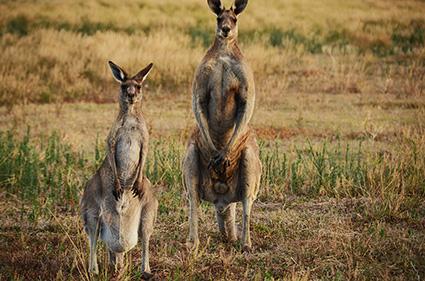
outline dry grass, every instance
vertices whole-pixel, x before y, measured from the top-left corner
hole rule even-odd
[[[87,241],[77,214],[77,198],[83,183],[96,167],[103,152],[103,143],[116,112],[117,89],[106,63],[110,58],[133,73],[151,61],[156,64],[146,87],[144,109],[152,138],[147,173],[159,191],[160,209],[151,249],[151,264],[157,280],[419,280],[425,279],[425,138],[425,5],[423,1],[385,1],[289,0],[251,1],[246,12],[240,18],[240,41],[243,51],[255,73],[258,97],[252,124],[259,136],[264,172],[262,189],[253,211],[252,229],[254,252],[243,256],[239,244],[230,245],[220,240],[211,204],[203,204],[200,233],[203,243],[198,258],[189,254],[184,245],[188,231],[186,203],[181,185],[179,164],[189,132],[194,124],[190,98],[190,86],[194,70],[212,38],[215,20],[204,1],[193,0],[127,1],[125,5],[109,0],[87,1],[0,1],[0,50],[2,54],[0,68],[0,187],[5,190],[0,196],[0,280],[87,280]],[[129,254],[126,281],[139,279],[140,248]],[[101,281],[113,277],[106,269],[106,252],[100,248]],[[18,144],[14,147],[8,143],[7,130]],[[30,127],[29,139],[21,141]]]
[[[164,196],[161,214],[152,239],[152,268],[155,274],[155,280],[274,280],[324,279],[387,280],[421,280],[425,273],[423,258],[425,234],[423,222],[409,219],[395,221],[378,219],[372,215],[376,202],[363,198],[337,200],[326,198],[306,200],[301,197],[288,197],[281,203],[257,202],[254,209],[252,229],[255,252],[247,256],[241,253],[239,244],[229,245],[222,241],[214,223],[214,213],[212,207],[204,205],[200,233],[203,243],[198,257],[194,258],[185,248],[184,243],[188,229],[186,215],[185,201],[179,197]],[[86,276],[87,264],[87,242],[78,217],[72,214],[63,214],[58,218],[32,225],[14,222],[14,210],[3,210],[3,223],[0,241],[6,247],[0,256],[3,278],[19,280],[39,279],[44,280],[82,280]],[[140,257],[140,247],[130,251],[128,260],[129,268],[126,277],[136,281]],[[106,280],[112,275],[106,270],[107,258],[102,246],[99,254],[101,269],[101,280]],[[9,203],[12,198],[2,198],[6,199]],[[10,226],[5,223],[11,221]]]
[[[188,253],[184,245],[188,230],[186,205],[180,179],[179,164],[188,132],[193,123],[187,99],[176,99],[174,108],[163,108],[164,99],[153,97],[146,101],[145,108],[153,135],[148,167],[149,178],[163,191],[159,195],[160,204],[158,221],[152,243],[152,266],[157,280],[195,280],[199,279],[238,280],[272,280],[349,279],[420,280],[425,274],[423,259],[425,225],[424,200],[425,169],[424,108],[421,100],[402,100],[386,95],[359,99],[358,95],[324,95],[285,96],[280,104],[259,106],[254,123],[261,140],[264,172],[262,189],[253,213],[252,233],[255,252],[247,257],[241,253],[239,244],[229,245],[222,241],[216,228],[212,206],[204,203],[200,232],[203,243],[200,254],[196,259]],[[62,201],[54,201],[51,208],[55,215],[42,210],[48,205],[43,193],[31,203],[21,199],[20,185],[1,181],[8,191],[3,197],[0,241],[7,249],[0,258],[4,278],[21,279],[65,280],[85,278],[87,255],[86,239],[76,212],[78,208]],[[64,178],[76,190],[97,165],[93,155],[96,140],[106,136],[116,105],[66,104],[58,115],[53,105],[29,105],[24,113],[3,116],[1,127],[5,132],[15,120],[14,135],[22,135],[26,125],[31,126],[33,135],[30,140],[36,147],[44,145],[39,140],[54,131],[58,131],[62,142],[71,144],[72,150],[85,153],[84,170],[76,164],[66,173],[67,177],[78,174],[78,178]],[[138,278],[139,248],[130,253],[129,266],[125,278],[133,280]],[[107,257],[102,249],[100,255],[102,267],[100,280],[107,280],[112,274],[106,270]],[[336,184],[332,184],[335,169],[344,169]],[[345,145],[351,146],[348,164],[344,159]],[[60,158],[56,168],[58,177],[63,165]],[[39,214],[35,219],[32,210],[36,207]],[[362,143],[361,153],[357,154],[358,143]],[[356,176],[361,176],[360,185],[356,182]],[[325,143],[328,151],[321,154]],[[332,152],[340,146],[340,152]]]
[[[186,0],[177,4],[172,1],[158,1],[146,3],[133,2],[123,5],[108,1],[95,1],[25,2],[5,1],[0,4],[3,12],[0,21],[2,63],[0,67],[0,101],[10,107],[28,102],[40,103],[89,100],[99,102],[111,101],[113,97],[106,61],[112,59],[134,72],[152,60],[156,64],[150,84],[154,91],[180,95],[188,92],[194,69],[214,35],[214,18],[202,1]],[[323,1],[270,1],[265,5],[259,2],[250,3],[250,7],[240,20],[240,40],[244,51],[255,73],[259,92],[267,93],[284,91],[295,92],[360,93],[366,94],[389,93],[405,96],[421,96],[424,91],[424,63],[425,5],[418,1],[404,2],[402,6],[396,3],[387,8],[387,1],[346,3]]]

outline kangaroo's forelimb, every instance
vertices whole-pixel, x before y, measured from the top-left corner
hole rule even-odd
[[[195,114],[195,118],[199,127],[200,131],[207,143],[211,151],[217,151],[217,150],[213,142],[209,132],[209,128],[207,115],[208,109],[208,88],[207,83],[208,79],[204,72],[200,72],[197,76],[199,76],[195,80],[193,86],[193,92],[192,109]]]
[[[143,173],[147,155],[148,151],[148,146],[141,144],[139,160],[139,163],[137,168],[136,177],[132,187],[133,194],[136,196],[142,197],[143,195]],[[147,143],[147,139],[145,142]]]
[[[237,111],[235,123],[235,128],[229,142],[226,150],[230,151],[240,138],[244,131],[248,126],[248,124],[253,114],[255,101],[255,92],[253,88],[249,88],[246,77],[247,73],[241,68],[234,71],[240,82],[239,91],[237,98]]]
[[[108,138],[108,148],[109,152],[107,155],[109,164],[112,170],[114,181],[114,185],[113,194],[116,200],[118,200],[122,194],[123,190],[120,183],[117,171],[116,162],[116,158],[115,154],[116,148],[116,144],[114,138]]]

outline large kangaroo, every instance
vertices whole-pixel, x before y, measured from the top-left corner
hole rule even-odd
[[[183,164],[183,181],[188,194],[189,204],[189,231],[188,246],[196,251],[199,245],[198,230],[198,208],[201,199],[214,203],[219,230],[229,241],[237,241],[235,222],[235,210],[236,202],[243,201],[243,222],[242,239],[244,251],[249,251],[251,247],[250,230],[250,216],[252,204],[258,194],[261,174],[261,164],[259,158],[259,149],[253,131],[247,126],[253,113],[255,98],[255,89],[252,71],[245,62],[242,54],[237,44],[237,17],[245,8],[248,0],[236,0],[234,7],[226,10],[219,0],[208,0],[208,5],[217,16],[217,27],[215,41],[206,54],[196,71],[193,86],[192,106],[197,123],[197,127],[189,142]]]
[[[137,242],[139,229],[142,237],[142,262],[141,271],[145,278],[151,277],[149,262],[149,240],[152,233],[157,210],[158,203],[152,192],[149,180],[143,176],[143,170],[146,159],[149,135],[145,121],[141,113],[142,85],[153,65],[152,63],[131,78],[118,66],[113,63],[109,62],[114,78],[120,83],[121,87],[119,101],[120,111],[116,120],[111,129],[107,142],[107,155],[101,166],[86,185],[80,204],[85,231],[88,235],[90,247],[89,273],[98,274],[96,247],[98,236],[105,242],[109,252],[110,263],[117,270],[122,268],[124,260],[124,254],[135,246]]]

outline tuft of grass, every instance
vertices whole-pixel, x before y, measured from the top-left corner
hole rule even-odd
[[[397,216],[400,206],[403,202],[404,196],[415,197],[425,197],[425,166],[424,143],[421,141],[410,144],[404,144],[402,152],[385,152],[364,153],[360,141],[357,148],[352,148],[348,145],[335,144],[331,149],[326,142],[315,148],[310,142],[304,148],[297,148],[289,152],[282,151],[277,144],[268,149],[262,145],[261,156],[263,167],[262,185],[265,189],[264,198],[276,197],[276,193],[285,193],[290,192],[296,195],[301,195],[313,197],[322,196],[341,198],[348,197],[370,196],[383,199],[388,206],[387,214]]]
[[[397,26],[393,31],[391,38],[394,50],[400,50],[404,53],[411,53],[415,48],[419,47],[424,46],[425,40],[425,21],[412,20],[408,27]]]
[[[62,142],[60,137],[56,132],[49,136],[39,138],[39,146],[32,144],[30,136],[29,128],[27,132],[20,141],[14,137],[12,131],[0,133],[0,184],[8,193],[17,195],[24,204],[21,209],[21,216],[27,216],[30,221],[34,221],[43,216],[49,216],[47,210],[62,211],[76,211],[79,202],[78,196],[82,183],[85,179],[82,173],[83,169],[86,165],[86,161],[82,154],[73,152],[70,147]]]
[[[195,26],[190,26],[187,32],[191,38],[192,44],[194,46],[198,45],[199,43],[201,44],[203,48],[207,48],[211,45],[215,35],[214,36],[214,31],[208,28],[206,28],[202,25],[198,24]]]
[[[30,25],[29,21],[27,17],[23,15],[19,15],[11,19],[6,23],[4,32],[18,35],[19,36],[24,36],[28,34],[29,32]]]
[[[269,32],[269,41],[271,46],[276,47],[293,47],[302,46],[306,52],[313,54],[317,54],[322,52],[322,44],[318,38],[316,34],[311,34],[313,35],[306,36],[298,32],[294,29],[285,30],[281,30],[276,28],[272,28]]]
[[[172,189],[180,189],[182,182],[181,171],[181,167],[183,152],[182,147],[172,140],[165,141],[165,140],[157,141],[159,140],[155,140],[150,143],[150,153],[146,163],[146,175],[154,185],[165,185]]]
[[[78,23],[72,23],[68,21],[52,19],[42,16],[35,16],[30,19],[27,15],[19,14],[9,20],[1,31],[1,34],[14,34],[22,37],[35,32],[40,29],[50,29],[60,31],[64,31],[76,33],[87,36],[91,36],[98,32],[110,32],[123,33],[131,35],[139,31],[143,32],[149,30],[142,26],[137,26],[132,25],[125,27],[119,27],[117,24],[109,22],[98,22],[90,20],[88,17],[82,17]]]

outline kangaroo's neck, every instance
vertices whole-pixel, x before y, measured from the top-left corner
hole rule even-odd
[[[120,104],[120,109],[118,117],[119,121],[128,117],[134,117],[138,119],[142,117],[142,107],[140,102],[136,102],[136,103],[130,105],[128,104]]]
[[[224,39],[217,36],[216,36],[212,46],[210,49],[210,52],[221,54],[225,54],[232,55],[236,57],[241,59],[243,56],[238,46],[237,38],[228,38]]]

